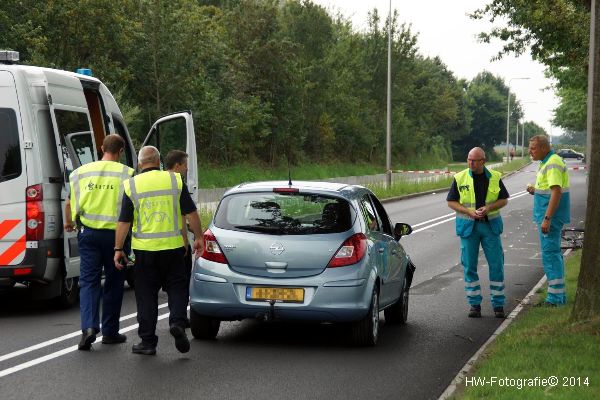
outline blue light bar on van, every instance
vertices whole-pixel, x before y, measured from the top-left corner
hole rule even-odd
[[[88,76],[93,76],[92,74],[92,70],[88,68],[78,68],[76,71],[76,73]]]

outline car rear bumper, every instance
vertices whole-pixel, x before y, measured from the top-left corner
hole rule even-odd
[[[322,274],[314,277],[286,279],[273,279],[245,276],[232,271],[225,265],[202,260],[204,268],[196,264],[190,286],[190,305],[196,313],[224,320],[237,320],[247,318],[272,318],[286,320],[297,320],[331,322],[346,322],[359,320],[366,315],[370,307],[371,295],[375,281],[375,274],[361,271],[365,266],[352,266],[325,270]],[[247,287],[273,287],[304,288],[304,301],[300,303],[276,302],[272,305],[267,301],[253,301],[246,298]]]

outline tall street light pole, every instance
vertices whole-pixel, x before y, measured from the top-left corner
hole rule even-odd
[[[509,128],[510,118],[510,85],[512,80],[526,80],[531,79],[528,77],[519,77],[515,78],[510,78],[508,84],[508,88],[507,109],[507,113],[506,136],[506,156],[507,164],[509,160],[510,148],[510,132]]]
[[[386,141],[386,187],[391,189],[391,179],[392,175],[391,166],[391,40],[392,42],[391,34],[392,12],[392,1],[390,0],[389,3],[388,37],[388,51],[387,86],[387,118]]]

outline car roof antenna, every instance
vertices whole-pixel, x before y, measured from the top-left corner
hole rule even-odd
[[[288,184],[291,188],[292,184],[291,173],[290,162],[289,158],[286,151],[286,157],[288,165]]]

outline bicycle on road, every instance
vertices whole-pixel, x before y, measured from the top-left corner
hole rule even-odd
[[[584,228],[564,228],[561,233],[561,249],[580,249],[583,247],[584,239]]]

